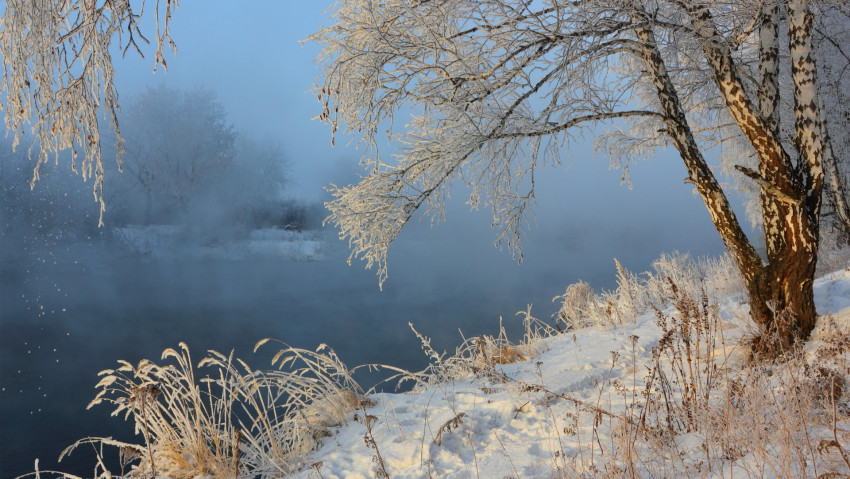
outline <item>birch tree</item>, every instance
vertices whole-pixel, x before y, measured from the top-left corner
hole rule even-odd
[[[850,146],[850,110],[847,106],[850,97],[850,6],[841,2],[825,2],[818,6],[818,14],[813,16],[813,45],[815,49],[819,91],[822,103],[830,107],[823,109],[823,118],[830,141],[825,142],[829,149],[824,151],[825,195],[824,211],[821,217],[821,225],[834,230],[836,234],[828,235],[826,241],[837,241],[846,245],[850,243],[850,209],[847,202],[847,170],[850,159],[846,154],[834,153],[846,151]],[[721,159],[725,168],[735,168],[738,164],[756,168],[758,161],[745,137],[730,127],[721,139],[732,144],[732,148],[724,148]],[[775,106],[774,117],[779,119],[777,126],[782,141],[793,146],[795,134],[793,102],[779,100]],[[776,48],[776,54],[779,59],[776,85],[779,90],[779,98],[793,98],[794,87],[788,50]],[[751,199],[748,209],[748,215],[754,224],[761,226],[761,211],[758,184],[740,174],[736,186],[742,189]],[[760,56],[755,48],[743,50],[738,66],[739,70],[754,78],[759,77]],[[780,9],[775,18],[777,30],[775,34],[780,42],[787,42],[787,20]]]
[[[386,279],[388,247],[415,213],[423,209],[439,217],[451,184],[465,183],[471,190],[470,204],[492,206],[497,242],[518,249],[523,221],[534,199],[535,176],[543,166],[556,165],[581,133],[599,134],[596,143],[622,165],[671,145],[679,152],[696,192],[701,196],[725,245],[740,269],[748,290],[752,319],[760,326],[763,340],[779,341],[779,350],[809,335],[817,320],[812,287],[817,258],[824,169],[834,157],[822,103],[814,43],[814,21],[831,2],[796,0],[689,1],[671,0],[381,0],[338,1],[330,11],[331,23],[310,38],[322,45],[322,75],[315,90],[324,107],[320,116],[333,130],[349,132],[365,147],[363,160],[370,170],[359,184],[334,188],[330,219],[352,246],[351,258],[361,258]],[[744,232],[706,155],[707,149],[737,137],[747,142],[746,153],[734,167],[737,173],[758,188],[765,235],[764,259]],[[401,149],[393,159],[381,156],[376,140],[385,132]],[[791,119],[779,116],[780,105],[790,105]],[[410,115],[401,128],[396,115]],[[787,129],[793,133],[788,142],[780,133]]]
[[[850,206],[848,200],[847,182],[850,171],[850,159],[847,153],[850,149],[850,89],[850,5],[842,2],[825,5],[825,14],[818,17],[819,22],[815,26],[814,37],[818,52],[819,73],[824,79],[819,90],[825,98],[824,103],[831,106],[824,111],[828,132],[835,141],[826,143],[831,147],[824,157],[826,177],[827,197],[831,222],[838,231],[840,240],[850,246]]]

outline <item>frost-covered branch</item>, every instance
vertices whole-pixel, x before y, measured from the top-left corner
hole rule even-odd
[[[328,204],[332,213],[329,219],[352,244],[352,256],[365,258],[368,266],[378,265],[381,280],[386,276],[386,249],[413,214],[423,206],[440,219],[447,188],[457,180],[471,187],[470,205],[490,205],[498,231],[497,241],[519,252],[521,235],[534,195],[533,174],[538,165],[558,162],[562,148],[575,134],[602,123],[646,116],[661,119],[657,110],[628,108],[637,75],[605,76],[598,72],[622,69],[625,59],[638,53],[639,47],[630,33],[630,17],[602,2],[545,2],[531,6],[525,2],[483,1],[436,1],[409,3],[400,0],[380,3],[338,2],[331,11],[333,23],[310,38],[324,46],[320,60],[327,68],[316,89],[324,108],[319,118],[330,123],[334,132],[341,128],[367,147],[363,157],[371,172],[359,185],[333,189],[335,199]],[[385,132],[401,146],[395,161],[387,163],[378,152],[376,135]],[[396,114],[412,114],[404,128],[398,133]]]
[[[31,153],[35,152],[33,183],[39,178],[39,169],[52,155],[58,163],[60,152],[70,149],[72,169],[81,175],[84,180],[93,179],[93,194],[101,209],[101,221],[105,205],[103,199],[104,172],[99,124],[99,114],[108,122],[117,135],[118,163],[122,149],[122,141],[117,121],[118,95],[115,85],[112,53],[116,47],[126,54],[130,49],[141,54],[140,43],[149,44],[139,24],[146,6],[154,10],[156,29],[154,41],[156,45],[155,66],[167,66],[162,52],[165,46],[175,48],[170,33],[170,17],[178,5],[178,0],[163,0],[132,2],[124,0],[45,0],[7,0],[0,27],[0,54],[3,60],[3,73],[0,85],[6,127],[13,135],[13,144],[16,148],[24,137],[32,137]]]
[[[671,145],[677,150],[716,227],[747,283],[753,317],[769,335],[775,312],[791,307],[799,323],[782,331],[784,345],[793,343],[795,331],[810,332],[816,317],[811,286],[819,243],[820,201],[824,175],[838,179],[831,204],[840,209],[840,164],[830,146],[831,116],[820,107],[822,90],[843,91],[832,67],[833,76],[822,84],[816,54],[818,45],[831,45],[815,36],[816,28],[827,28],[830,2],[794,0],[691,1],[525,0],[386,0],[381,2],[339,1],[331,10],[332,24],[310,38],[321,44],[323,73],[316,89],[324,108],[319,117],[367,146],[362,159],[369,172],[358,185],[334,189],[330,220],[352,245],[352,257],[362,257],[385,280],[387,249],[415,212],[424,206],[440,220],[449,187],[457,181],[469,187],[471,206],[490,205],[499,243],[518,251],[526,217],[534,203],[536,170],[555,163],[582,131],[597,136],[597,149],[609,153],[613,164],[628,170],[629,162]],[[767,258],[761,257],[736,218],[723,185],[703,153],[714,146],[737,145],[722,152],[729,170],[742,173],[760,198],[760,219],[765,228]],[[381,158],[376,135],[380,132],[401,147],[392,160]],[[843,62],[843,47],[828,56]],[[396,115],[411,115],[408,122],[396,121]]]

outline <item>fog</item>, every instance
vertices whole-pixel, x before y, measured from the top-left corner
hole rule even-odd
[[[489,211],[469,212],[462,200],[451,201],[446,222],[432,226],[426,217],[413,222],[390,249],[390,277],[380,291],[376,275],[357,260],[347,266],[348,249],[332,230],[294,233],[296,241],[320,244],[316,252],[276,255],[260,250],[236,254],[240,239],[250,234],[239,223],[217,225],[227,235],[214,235],[212,244],[197,235],[180,236],[143,252],[115,233],[123,228],[110,225],[91,233],[97,211],[72,215],[91,206],[86,185],[70,182],[64,185],[89,201],[63,208],[64,193],[42,203],[33,218],[60,223],[41,237],[38,230],[4,230],[0,322],[0,426],[4,431],[1,462],[5,476],[31,470],[33,458],[40,457],[42,466],[83,474],[90,473],[92,453],[83,449],[58,466],[54,461],[63,447],[84,436],[110,436],[132,440],[132,425],[107,419],[109,411],[104,405],[85,412],[84,407],[93,397],[97,371],[114,366],[116,360],[158,359],[162,350],[185,340],[198,361],[207,349],[232,350],[255,367],[267,367],[273,348],[253,355],[252,346],[260,338],[273,337],[298,347],[313,348],[324,342],[334,348],[348,365],[383,363],[414,370],[422,369],[427,361],[407,323],[432,339],[437,350],[453,349],[463,337],[497,333],[500,319],[515,338],[520,333],[517,312],[532,304],[535,316],[548,321],[558,306],[550,300],[580,278],[598,289],[614,287],[614,256],[633,271],[644,271],[662,251],[682,250],[697,255],[720,253],[722,247],[700,203],[682,186],[676,171],[656,171],[649,163],[635,172],[635,189],[624,188],[602,162],[590,162],[552,171],[540,185],[537,221],[529,226],[522,263],[492,246]],[[640,188],[646,177],[668,177],[669,188]],[[48,192],[38,185],[33,193]],[[378,378],[364,378],[369,386]]]
[[[468,211],[463,188],[453,189],[446,222],[432,226],[429,217],[416,217],[390,249],[389,278],[380,290],[377,276],[358,260],[347,266],[348,249],[331,228],[321,229],[323,185],[356,180],[359,152],[342,142],[331,149],[329,128],[312,120],[320,107],[307,91],[316,72],[312,63],[316,49],[296,43],[323,22],[320,12],[328,6],[267,2],[250,7],[218,1],[182,5],[172,24],[179,50],[166,75],[151,75],[152,62],[128,58],[122,65],[118,85],[128,108],[150,88],[186,92],[201,87],[212,93],[234,134],[233,168],[197,187],[177,189],[192,194],[180,200],[164,185],[159,192],[133,186],[128,169],[120,176],[113,165],[107,173],[107,226],[97,229],[97,210],[89,188],[62,163],[49,169],[33,191],[28,186],[31,165],[23,152],[12,153],[4,143],[0,171],[4,197],[0,242],[0,462],[3,478],[31,471],[36,456],[43,467],[90,475],[92,451],[80,451],[59,466],[54,462],[63,448],[85,435],[133,439],[131,424],[108,418],[109,409],[101,406],[85,412],[100,370],[114,366],[116,360],[158,359],[162,350],[185,340],[198,361],[209,348],[225,352],[232,350],[255,367],[267,367],[273,348],[252,354],[254,343],[271,336],[298,347],[313,348],[324,342],[335,349],[347,364],[382,363],[420,370],[427,360],[407,323],[432,339],[437,350],[452,349],[465,337],[497,332],[500,320],[514,336],[520,328],[516,313],[532,304],[534,316],[548,321],[557,308],[551,299],[580,278],[598,289],[615,287],[614,257],[633,271],[645,271],[661,252],[680,250],[696,256],[720,254],[723,247],[703,205],[684,181],[685,171],[675,154],[664,155],[632,167],[633,190],[621,185],[619,171],[609,171],[606,158],[594,158],[592,144],[578,145],[572,163],[550,168],[538,179],[536,215],[527,228],[522,262],[493,246],[490,211]],[[257,195],[256,179],[238,176],[280,163],[281,182]]]

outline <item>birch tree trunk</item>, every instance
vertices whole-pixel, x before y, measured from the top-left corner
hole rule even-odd
[[[653,32],[644,26],[635,29],[643,48],[644,60],[658,94],[668,131],[689,172],[688,182],[693,182],[702,198],[724,243],[739,267],[748,291],[752,318],[759,325],[762,335],[756,341],[755,350],[768,355],[786,350],[798,340],[808,338],[817,320],[813,289],[819,237],[818,222],[823,183],[824,131],[816,88],[816,70],[812,50],[812,16],[804,2],[789,2],[787,6],[793,82],[795,86],[796,146],[800,155],[796,167],[780,141],[775,112],[778,96],[778,5],[765,10],[760,27],[760,66],[761,80],[758,111],[747,96],[732,54],[715,28],[711,14],[707,7],[690,4],[688,8],[694,32],[701,42],[709,68],[729,112],[755,150],[759,161],[758,172],[738,165],[737,169],[760,185],[767,260],[760,258],[741,228],[723,192],[700,152],[657,48]]]

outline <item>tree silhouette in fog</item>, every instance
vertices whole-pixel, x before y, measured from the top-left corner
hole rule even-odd
[[[140,194],[131,196],[124,189],[115,198],[115,206],[138,206],[140,198],[145,210],[140,222],[144,224],[170,222],[188,212],[193,199],[207,193],[218,185],[232,170],[235,153],[236,134],[232,125],[227,122],[225,110],[212,91],[203,89],[185,91],[163,87],[149,88],[123,109],[126,113],[120,115],[125,149],[121,179],[131,190]]]

